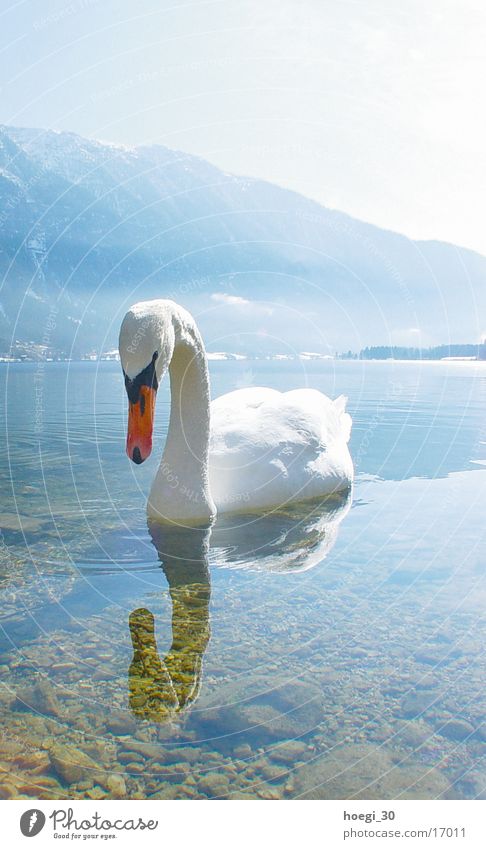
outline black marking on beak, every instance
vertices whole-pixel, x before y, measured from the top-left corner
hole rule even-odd
[[[144,461],[141,455],[140,450],[138,446],[137,446],[133,449],[132,459],[136,464],[140,464]]]
[[[130,403],[135,404],[141,399],[140,390],[142,386],[148,386],[156,391],[158,388],[158,382],[155,367],[155,363],[158,357],[158,351],[154,353],[150,364],[144,369],[133,379],[129,378],[123,370],[126,390]]]

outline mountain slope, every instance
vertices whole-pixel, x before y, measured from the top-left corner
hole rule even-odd
[[[441,242],[416,242],[328,209],[297,194],[261,181],[228,175],[203,160],[160,146],[127,149],[89,140],[67,133],[5,127],[0,128],[0,334],[4,339],[27,338],[81,351],[90,346],[109,347],[115,343],[119,319],[130,302],[147,297],[171,296],[198,313],[205,337],[219,349],[222,327],[228,348],[279,350],[286,347],[359,348],[373,344],[406,344],[475,341],[486,328],[486,257]]]

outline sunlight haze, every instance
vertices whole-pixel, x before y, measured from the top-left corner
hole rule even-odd
[[[55,0],[38,3],[26,0],[2,11],[1,71],[3,80],[0,123],[70,130],[90,137],[130,145],[159,143],[204,157],[227,171],[267,179],[370,222],[422,239],[444,239],[486,253],[484,229],[486,132],[482,106],[485,71],[486,7],[476,0],[388,3],[384,0],[329,2],[314,0],[269,0],[264,5],[253,0],[198,0],[188,3],[75,0],[68,4]]]

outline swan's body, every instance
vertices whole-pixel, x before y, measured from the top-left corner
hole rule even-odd
[[[204,346],[194,320],[186,310],[171,301],[157,300],[135,304],[125,316],[120,333],[120,355],[130,402],[127,454],[138,464],[150,453],[156,388],[168,367],[171,381],[171,411],[168,435],[161,463],[151,488],[147,510],[150,519],[190,524],[210,521],[216,513],[259,511],[348,489],[353,479],[353,466],[347,445],[351,427],[351,417],[344,411],[345,400],[342,396],[334,401],[312,388],[281,393],[271,389],[256,387],[231,392],[210,403],[208,368]]]
[[[349,486],[354,471],[347,446],[351,425],[350,416],[344,412],[345,400],[342,396],[334,402],[314,389],[298,389],[283,393],[272,389],[256,387],[231,392],[215,400],[211,405],[211,430],[209,464],[210,489],[219,512],[265,508],[329,494]]]

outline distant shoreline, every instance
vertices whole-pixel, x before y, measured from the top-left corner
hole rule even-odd
[[[266,353],[262,352],[206,351],[208,361],[255,362],[275,361],[284,362],[320,362],[341,360],[345,361],[400,362],[486,362],[486,342],[476,343],[457,343],[445,344],[424,348],[381,345],[364,347],[357,353],[350,350],[331,353],[329,349],[325,352],[312,350],[302,350],[291,353],[285,352]],[[100,352],[94,348],[75,356],[68,356],[66,350],[45,344],[38,344],[18,341],[0,356],[0,362],[32,362],[36,363],[63,362],[119,362],[119,353],[117,348],[110,348]]]
[[[486,364],[486,359],[463,357],[447,357],[439,359],[429,358],[352,358],[344,358],[340,356],[291,357],[279,355],[256,357],[238,354],[226,356],[208,357],[209,363],[233,363],[237,362],[260,363],[270,362],[305,363],[343,362],[348,363],[418,363],[475,365],[480,364]],[[81,358],[58,359],[10,358],[0,358],[0,365],[11,365],[24,364],[45,366],[63,364],[87,364],[98,365],[102,363],[120,363],[115,358]]]

